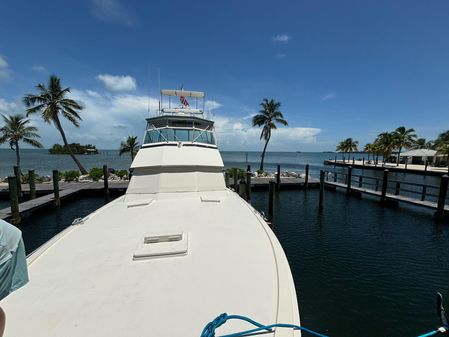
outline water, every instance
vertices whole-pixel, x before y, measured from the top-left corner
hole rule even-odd
[[[413,209],[379,207],[378,201],[362,198],[346,197],[344,193],[326,191],[324,211],[318,212],[318,190],[303,191],[282,191],[275,196],[274,213],[275,232],[284,248],[292,270],[298,295],[302,325],[334,336],[354,337],[367,336],[415,336],[437,326],[438,322],[435,312],[435,293],[440,290],[449,300],[449,226],[435,226],[430,212]],[[105,197],[91,197],[63,205],[61,209],[42,211],[25,218],[21,227],[28,253],[71,224],[74,218],[86,215],[106,203]],[[262,212],[267,210],[267,192],[252,192],[253,205]]]

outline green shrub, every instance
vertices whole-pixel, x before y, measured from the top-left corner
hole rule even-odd
[[[118,170],[114,172],[116,173],[115,174],[121,179],[123,179],[123,178],[128,176],[128,171],[126,170]]]
[[[258,169],[257,172],[258,175],[262,175],[264,172],[264,170],[260,169]]]
[[[230,168],[226,169],[226,171],[229,175],[229,176],[233,178],[235,174],[237,174],[237,178],[240,179],[246,179],[246,171],[242,169],[238,168]]]
[[[69,182],[74,181],[78,181],[78,180],[80,176],[80,172],[76,170],[71,170],[69,171],[61,172],[60,176],[64,178],[66,182],[67,181]]]
[[[99,179],[103,177],[103,170],[102,168],[98,168],[94,167],[89,171],[89,175],[94,181],[98,181]]]

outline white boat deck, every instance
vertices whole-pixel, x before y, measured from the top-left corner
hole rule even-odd
[[[264,323],[282,322],[299,324],[296,295],[287,260],[275,236],[252,208],[233,192],[227,191],[128,195],[118,199],[92,214],[83,224],[72,226],[63,234],[33,254],[29,261],[30,283],[9,296],[0,304],[7,314],[6,337],[76,337],[199,336],[204,326],[220,313],[242,314]],[[138,260],[132,258],[147,236],[184,233],[188,239],[187,255],[169,256]],[[248,328],[247,324],[231,321],[217,331],[217,336]],[[276,336],[299,336],[299,332],[283,329],[277,331]],[[173,242],[152,244],[166,245],[168,253]]]

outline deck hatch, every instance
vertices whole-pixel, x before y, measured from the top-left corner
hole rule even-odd
[[[180,232],[178,233],[164,233],[144,236],[143,240],[140,241],[133,256],[133,260],[140,260],[174,256],[180,256],[188,254],[188,233],[184,232]]]

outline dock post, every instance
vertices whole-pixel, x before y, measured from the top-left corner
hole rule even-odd
[[[309,164],[306,164],[305,169],[305,182],[304,186],[307,191],[308,188],[309,172]]]
[[[435,217],[440,220],[443,219],[445,211],[444,210],[447,192],[449,180],[449,176],[446,174],[441,177],[440,188],[439,193],[437,210],[435,214]]]
[[[352,160],[352,165],[355,165],[355,157],[353,157]]]
[[[251,165],[247,165],[247,172],[251,172]]]
[[[362,161],[362,166],[366,165],[365,164],[365,159],[363,156]]]
[[[407,170],[408,162],[408,157],[405,157],[405,170]]]
[[[272,223],[273,219],[273,202],[274,196],[275,182],[274,181],[270,181],[269,184],[269,195],[268,214],[268,220],[271,224],[271,227],[273,227]]]
[[[376,178],[375,189],[375,191],[378,191],[379,187],[379,179]]]
[[[320,186],[319,203],[319,209],[321,210],[323,209],[324,197],[324,184],[325,184],[324,180],[325,176],[325,172],[324,170],[320,170]]]
[[[395,189],[395,195],[399,195],[400,193],[400,182],[396,182]]]
[[[29,170],[28,173],[29,181],[30,195],[30,199],[34,199],[36,198],[36,194],[35,177],[35,171],[33,170]]]
[[[251,198],[251,172],[249,171],[247,172],[246,173],[246,199],[250,204]]]
[[[337,173],[335,170],[334,175],[334,182],[337,182]]]
[[[8,184],[10,197],[11,215],[11,223],[15,225],[16,225],[20,224],[21,220],[19,209],[19,202],[16,177],[10,176],[8,178]]]
[[[238,172],[237,168],[234,168],[233,171],[233,183],[234,191],[238,193]]]
[[[424,185],[422,191],[421,197],[421,201],[424,201],[425,200],[427,187],[428,186]]]
[[[361,188],[363,184],[363,176],[359,176],[359,178],[358,187]]]
[[[428,165],[428,161],[426,160],[425,164],[425,168],[424,172],[427,172]]]
[[[107,165],[103,165],[103,169],[104,187],[104,191],[106,195],[109,195],[109,190],[108,183],[109,173]]]
[[[54,205],[58,207],[60,206],[60,202],[59,187],[59,171],[57,170],[53,170],[53,181],[54,199]]]
[[[347,182],[347,187],[346,194],[349,195],[350,195],[351,191],[352,175],[352,167],[350,166],[348,167]]]
[[[18,196],[19,200],[22,198],[21,178],[21,174],[20,169],[18,166],[14,166],[14,176],[16,177],[17,191]]]
[[[226,170],[224,177],[225,175],[225,182],[226,188],[229,188],[229,174]]]
[[[382,204],[385,203],[386,197],[387,188],[388,182],[388,173],[389,173],[388,169],[385,169],[384,171],[382,185],[381,200],[380,200]]]
[[[336,166],[337,160],[337,156],[335,156],[334,163],[334,168]]]
[[[279,191],[280,185],[280,179],[281,181],[280,172],[280,166],[278,163],[277,168],[276,184],[276,190]]]

